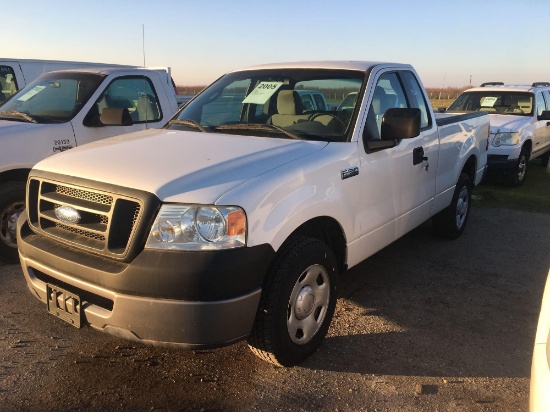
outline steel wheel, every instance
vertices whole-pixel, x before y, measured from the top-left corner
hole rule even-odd
[[[17,201],[10,204],[0,212],[0,240],[5,244],[11,247],[16,248],[17,244],[16,232],[17,220],[23,211],[25,207],[25,203],[21,201]]]
[[[463,186],[459,193],[457,201],[456,212],[456,227],[460,230],[464,224],[468,213],[469,207],[469,192],[467,187]]]
[[[287,313],[287,324],[289,335],[293,342],[302,345],[310,341],[315,335],[321,326],[326,314],[330,300],[330,282],[327,272],[324,267],[316,264],[309,267],[301,274],[294,287],[290,297]]]

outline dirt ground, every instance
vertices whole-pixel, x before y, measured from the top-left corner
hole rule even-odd
[[[456,241],[443,241],[433,237],[427,223],[351,270],[341,278],[337,311],[327,338],[319,350],[301,366],[288,369],[274,367],[257,359],[243,343],[212,351],[186,351],[136,345],[86,328],[79,330],[46,313],[46,307],[28,293],[21,270],[17,265],[0,265],[0,407],[3,411],[134,410],[319,411],[527,411],[531,356],[543,288],[550,265],[550,215],[505,210],[475,208],[472,212],[466,233]]]

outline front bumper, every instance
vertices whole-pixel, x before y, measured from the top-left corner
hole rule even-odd
[[[509,172],[514,172],[517,167],[518,159],[509,159],[509,155],[488,155],[487,162],[488,169],[488,173]]]
[[[102,331],[130,340],[165,346],[178,346],[188,348],[209,348],[227,345],[247,337],[252,327],[261,293],[261,285],[274,251],[269,245],[210,252],[194,252],[143,250],[135,259],[128,263],[117,262],[70,247],[44,236],[31,232],[24,212],[18,222],[18,244],[21,263],[28,286],[32,293],[43,302],[47,303],[46,288],[48,283],[80,296],[82,302],[82,319],[84,323]]]

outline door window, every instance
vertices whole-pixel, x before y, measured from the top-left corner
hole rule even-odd
[[[14,71],[12,67],[0,65],[0,85],[1,89],[0,98],[0,104],[5,100],[12,96],[18,89],[17,83]]]
[[[156,122],[162,119],[162,113],[156,92],[153,86],[148,78],[141,76],[129,76],[119,78],[113,81],[105,90],[98,99],[95,104],[94,110],[101,114],[102,110],[106,108],[120,108],[127,109],[134,123]]]
[[[403,89],[396,72],[384,74],[380,77],[375,87],[373,98],[368,112],[364,134],[365,141],[375,141],[380,140],[382,118],[385,112],[391,108],[407,108],[408,106]]]
[[[544,101],[542,93],[537,93],[536,98],[537,112],[537,116],[540,116],[546,109],[545,101]]]
[[[416,108],[420,109],[421,113],[421,128],[425,128],[431,126],[431,119],[426,101],[416,78],[412,72],[407,71],[403,71],[399,73],[402,77],[405,89],[409,98],[410,106],[412,108]]]

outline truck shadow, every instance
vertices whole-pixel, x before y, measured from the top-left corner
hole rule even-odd
[[[328,336],[319,353],[303,365],[308,368],[371,374],[437,376],[529,377],[533,344],[544,286],[550,264],[547,235],[550,231],[550,215],[532,214],[502,209],[473,209],[465,235],[454,241],[439,240],[431,234],[429,224],[423,225],[354,268],[342,277],[336,313]]]

